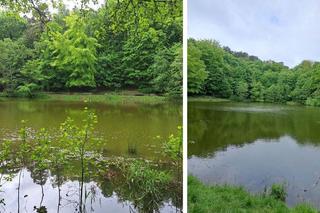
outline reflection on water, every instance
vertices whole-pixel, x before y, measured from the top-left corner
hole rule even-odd
[[[297,106],[291,106],[232,103],[206,103],[190,102],[188,113],[189,124],[188,126],[189,140],[188,151],[189,149],[188,172],[200,178],[203,182],[211,184],[216,183],[221,184],[225,183],[245,186],[249,190],[253,192],[262,192],[266,186],[270,186],[274,183],[285,183],[288,191],[287,204],[292,205],[303,201],[311,203],[320,209],[320,187],[319,183],[320,177],[320,109]]]
[[[29,171],[25,169],[22,172],[23,179],[22,177],[20,192],[20,207],[22,211],[30,212],[35,207],[43,206],[45,206],[48,212],[56,212],[59,207],[61,212],[74,212],[78,207],[78,197],[77,190],[80,184],[76,181],[68,181],[60,187],[60,193],[61,199],[59,196],[59,189],[53,179],[48,179],[43,186],[43,189],[45,193],[42,199],[42,187],[34,182]],[[87,209],[93,209],[97,212],[104,212],[103,210],[107,208],[115,212],[129,212],[130,203],[119,203],[116,194],[110,196],[104,197],[103,192],[97,185],[95,182],[89,182],[86,186],[94,196],[88,203]],[[19,184],[19,174],[12,179],[12,184],[4,184],[2,189],[4,197],[10,197],[10,199],[6,199],[6,208],[7,212],[14,212],[18,207],[18,196],[11,196],[17,194],[17,188]],[[99,199],[95,202],[93,201],[97,198]]]
[[[82,123],[82,112],[85,104],[73,102],[28,101],[10,101],[8,102],[0,102],[0,137],[2,138],[1,149],[4,150],[5,144],[4,139],[8,138],[14,142],[10,145],[8,154],[1,153],[0,160],[0,212],[84,212],[140,212],[180,212],[182,204],[181,181],[175,174],[176,169],[172,167],[172,162],[163,153],[163,141],[172,133],[176,133],[176,128],[180,123],[180,105],[165,104],[157,105],[123,105],[87,104],[97,114],[99,122],[95,132],[99,137],[99,143],[92,149],[85,153],[87,159],[84,172],[74,151],[66,154],[66,149],[55,138],[60,124],[69,116],[75,119],[75,123]],[[150,193],[148,188],[142,188],[128,181],[128,169],[132,162],[143,162],[149,168],[158,173],[168,173],[173,174],[171,179],[165,184],[154,184],[156,193]],[[22,119],[28,120],[28,135],[30,142],[38,133],[39,128],[46,127],[49,131],[49,146],[42,150],[42,146],[32,147],[32,142],[28,145],[33,154],[23,151],[24,149],[17,133]],[[57,150],[58,146],[65,154],[65,161],[61,162],[62,157],[53,153],[48,153],[50,159],[43,159],[33,153],[46,153],[45,149],[50,150]],[[57,156],[58,162],[54,162],[51,156]],[[37,143],[42,140],[40,136],[33,142]],[[43,166],[42,163],[46,163],[52,167]],[[103,152],[94,153],[98,150]]]
[[[97,114],[99,122],[96,129],[102,136],[104,140],[105,153],[109,155],[124,156],[131,156],[127,149],[131,146],[136,147],[136,156],[141,157],[153,158],[161,155],[161,153],[157,154],[161,141],[156,137],[166,138],[172,133],[176,131],[177,126],[181,125],[182,117],[182,109],[181,104],[171,103],[167,103],[154,105],[142,104],[118,104],[90,103],[86,104],[82,102],[54,101],[27,101],[14,100],[10,101],[0,101],[0,138],[10,138],[15,136],[11,134],[18,132],[21,120],[27,120],[29,126],[35,129],[45,128],[55,132],[58,127],[68,116],[74,118],[79,122],[80,120],[79,116],[84,107],[87,106]]]
[[[23,169],[21,174],[22,176],[20,184],[20,200],[19,198],[20,212],[33,212],[34,208],[39,209],[41,206],[46,208],[47,212],[79,212],[79,195],[78,191],[79,187],[79,182],[75,180],[66,180],[60,187],[52,176],[47,178],[42,186],[36,183],[36,181],[29,170]],[[105,213],[107,209],[110,212],[117,212],[121,213],[136,212],[135,204],[129,200],[126,200],[126,196],[123,192],[121,186],[114,186],[110,183],[104,182],[100,183],[93,181],[91,181],[85,184],[86,191],[85,204],[85,212],[92,212]],[[0,205],[0,212],[17,212],[18,208],[18,193],[17,189],[19,185],[19,173],[13,177],[12,181],[3,184],[1,196],[5,198],[5,205]],[[160,205],[159,212],[178,212],[174,205],[170,200],[170,196],[168,196],[164,203]]]

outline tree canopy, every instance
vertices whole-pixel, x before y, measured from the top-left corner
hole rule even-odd
[[[18,95],[31,95],[41,91],[95,91],[132,89],[144,92],[177,96],[181,96],[182,92],[182,0],[161,1],[157,0],[146,1],[134,0],[114,0],[108,1],[97,9],[91,9],[89,5],[98,1],[92,0],[82,0],[71,10],[66,7],[61,0],[46,1],[42,0],[26,0],[10,1],[2,0],[0,3],[4,9],[0,11],[0,45],[6,46],[7,51],[0,53],[0,92],[13,96]]]
[[[243,101],[275,102],[277,103],[295,101],[303,104],[319,106],[320,104],[320,63],[305,60],[295,67],[291,68],[285,66],[282,62],[264,61],[255,56],[250,56],[248,53],[232,51],[229,47],[223,47],[215,41],[209,40],[202,40],[188,39],[188,93],[191,95],[202,95],[211,96],[219,98],[226,98]]]

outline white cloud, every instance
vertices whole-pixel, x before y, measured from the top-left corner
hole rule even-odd
[[[307,0],[303,1],[299,0],[224,0],[188,0],[188,36],[196,38],[208,38],[218,40],[223,46],[229,46],[232,50],[244,51],[257,56],[264,60],[269,60],[282,61],[287,65],[293,67],[305,59],[314,60],[320,60],[320,29],[319,25],[320,17],[320,0]]]

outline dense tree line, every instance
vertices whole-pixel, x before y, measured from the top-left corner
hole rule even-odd
[[[241,101],[270,102],[276,102],[278,103],[291,101],[309,105],[320,106],[320,63],[306,60],[301,62],[300,64],[292,68],[285,66],[282,62],[264,61],[255,56],[251,56],[243,52],[236,52],[227,47],[222,47],[218,42],[211,40],[202,40],[188,39],[188,91],[189,95],[200,95],[213,96],[219,98],[227,98]]]
[[[39,91],[95,91],[133,89],[148,93],[165,94],[175,96],[180,96],[182,92],[182,0],[168,0],[164,1],[154,0],[147,1],[135,0],[110,0],[97,9],[91,9],[88,4],[97,1],[81,0],[79,5],[70,10],[59,0],[48,1],[36,0],[28,0],[10,1],[2,0],[0,14],[0,92],[9,96],[32,96]]]

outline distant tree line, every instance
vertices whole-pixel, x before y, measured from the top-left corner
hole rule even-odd
[[[236,52],[227,47],[222,47],[218,42],[211,40],[202,40],[188,39],[188,94],[193,95],[214,96],[212,97],[232,99],[240,101],[269,102],[279,103],[292,101],[308,105],[320,106],[320,63],[306,60],[293,68],[286,67],[282,62],[264,61],[255,56],[251,56],[243,52]]]
[[[164,94],[174,96],[181,96],[182,92],[182,0],[161,1],[157,0],[144,1],[138,0],[109,0],[102,6],[95,10],[88,7],[89,3],[95,3],[95,1],[81,0],[80,5],[71,10],[66,7],[61,0],[46,1],[42,0],[22,0],[12,1],[0,0],[0,25],[0,92],[9,96],[31,96],[41,91],[91,91],[133,89],[148,93]]]

